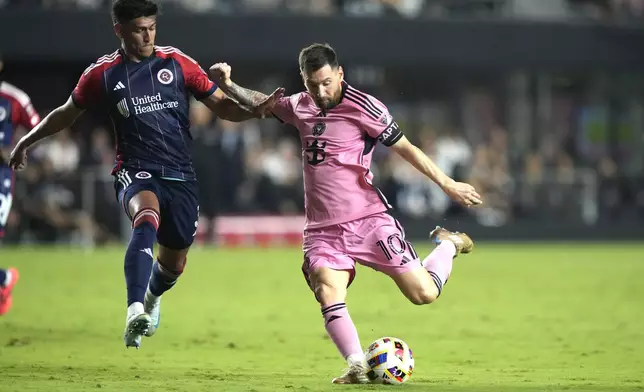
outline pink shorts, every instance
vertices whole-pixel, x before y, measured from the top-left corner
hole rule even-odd
[[[305,230],[303,242],[304,260],[302,269],[308,283],[309,273],[316,269],[325,267],[337,270],[349,270],[351,274],[349,285],[354,280],[356,262],[391,276],[401,274],[421,266],[419,258],[411,243],[407,241],[401,225],[389,214],[382,212],[352,221],[322,228]]]

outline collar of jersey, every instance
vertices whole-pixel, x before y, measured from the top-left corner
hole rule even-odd
[[[156,46],[154,46],[154,50],[152,54],[149,56],[141,59],[140,61],[136,62],[131,60],[127,55],[123,49],[124,48],[119,48],[119,52],[124,62],[127,62],[135,64],[142,64],[147,62],[155,58],[156,58],[157,52]]]

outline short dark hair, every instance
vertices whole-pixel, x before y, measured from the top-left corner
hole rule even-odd
[[[123,24],[138,18],[143,17],[156,16],[159,11],[159,5],[153,0],[114,0],[112,8],[112,18],[114,22]]]
[[[334,49],[328,44],[315,43],[302,49],[299,55],[299,67],[302,72],[314,72],[320,69],[326,65],[330,65],[334,69],[338,68],[339,64],[337,55]]]

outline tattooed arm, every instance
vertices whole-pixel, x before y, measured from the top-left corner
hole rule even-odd
[[[283,89],[277,89],[269,96],[260,92],[242,87],[235,83],[231,79],[231,67],[225,63],[217,63],[210,67],[208,74],[211,80],[215,81],[220,89],[231,99],[250,112],[258,113],[258,117],[270,116],[270,110],[275,102],[283,93]]]
[[[283,95],[283,89],[277,89],[269,96],[260,93],[262,98],[255,98],[259,101],[250,105],[245,105],[230,97],[221,88],[217,88],[212,95],[201,101],[214,113],[220,118],[234,122],[240,122],[254,118],[263,118],[271,116],[270,112],[274,105]]]
[[[220,118],[223,119],[234,122],[240,122],[257,117],[251,110],[226,96],[222,89],[218,88],[212,95],[201,101],[204,104],[214,113]]]
[[[229,83],[221,86],[220,87],[228,96],[235,100],[242,105],[246,107],[254,107],[258,106],[266,100],[268,96],[260,92],[248,89],[240,86],[233,82],[229,78]]]

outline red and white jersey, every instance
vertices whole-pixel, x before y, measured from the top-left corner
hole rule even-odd
[[[30,98],[25,92],[9,83],[2,81],[0,84],[0,147],[6,147],[12,145],[16,128],[20,126],[30,130],[40,122],[40,116],[35,110],[31,102]]]

